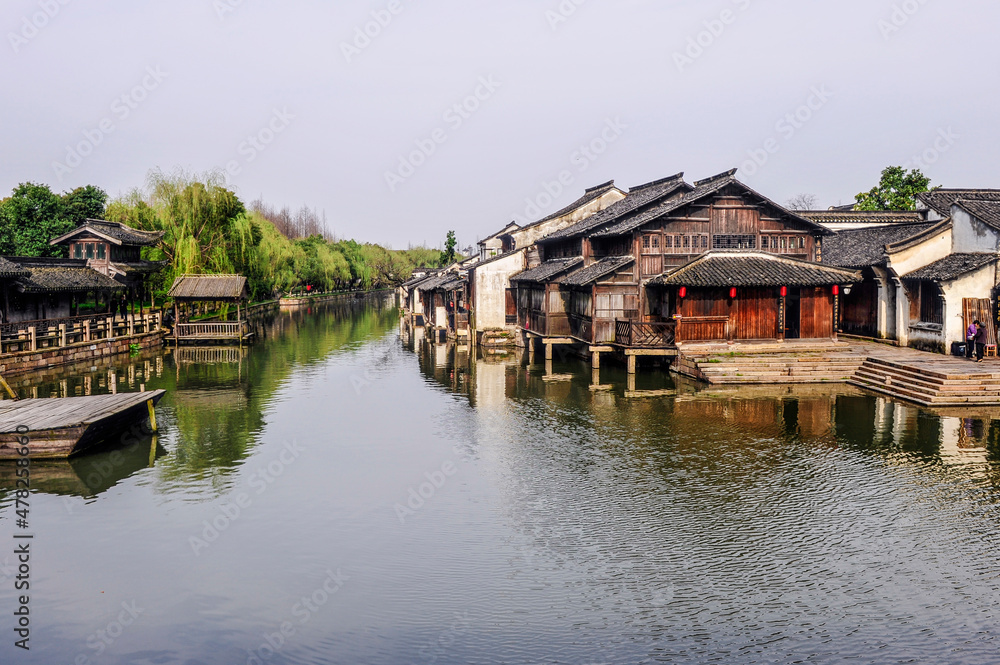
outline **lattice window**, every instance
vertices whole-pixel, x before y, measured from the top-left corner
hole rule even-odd
[[[713,249],[756,249],[756,236],[750,235],[715,235],[713,238]]]

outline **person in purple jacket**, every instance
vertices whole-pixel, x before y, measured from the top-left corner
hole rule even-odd
[[[965,347],[966,355],[965,353],[967,359],[972,359],[975,348],[975,338],[977,331],[977,327],[978,321],[975,321],[969,325],[966,334],[966,343]]]

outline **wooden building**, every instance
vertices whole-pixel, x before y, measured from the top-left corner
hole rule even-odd
[[[734,171],[729,171],[689,185],[680,174],[632,189],[623,200],[596,215],[539,241],[546,262],[573,261],[577,272],[528,283],[518,275],[518,322],[562,315],[561,307],[572,314],[573,328],[567,332],[574,340],[594,345],[613,344],[622,347],[673,347],[678,341],[752,339],[783,339],[788,337],[833,338],[835,334],[835,290],[858,279],[857,273],[818,264],[822,240],[833,232],[769,200],[737,180]],[[565,334],[547,323],[547,334]],[[546,299],[537,297],[544,286]]]
[[[66,247],[70,258],[85,261],[86,265],[103,274],[114,279],[125,286],[130,301],[146,302],[151,293],[148,282],[150,276],[159,272],[168,262],[143,260],[141,254],[143,248],[157,246],[165,233],[161,231],[154,232],[138,230],[121,223],[102,220],[87,219],[75,229],[50,241],[50,245]]]
[[[112,296],[125,290],[124,285],[89,267],[85,260],[38,257],[6,257],[3,263],[16,266],[20,269],[12,274],[9,267],[3,271],[5,275],[14,274],[14,278],[2,280],[4,285],[3,317],[4,323],[14,323],[68,318],[79,315],[82,303],[93,303],[93,307],[87,310],[96,313],[108,312],[112,305]]]

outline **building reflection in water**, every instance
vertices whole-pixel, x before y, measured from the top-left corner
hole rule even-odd
[[[400,321],[401,342],[418,356],[423,375],[455,393],[465,396],[478,411],[504,412],[507,400],[541,398],[559,408],[560,416],[573,419],[582,411],[591,416],[589,424],[597,430],[606,427],[680,428],[707,431],[720,439],[733,435],[732,442],[718,442],[720,455],[728,445],[740,445],[739,431],[760,437],[795,437],[804,443],[875,453],[889,460],[952,469],[1000,486],[1000,408],[932,409],[897,401],[843,384],[756,386],[708,386],[656,368],[631,377],[611,362],[595,371],[584,360],[569,356],[546,362],[539,353],[533,360],[521,348],[488,353],[451,342],[432,343],[420,327],[412,328]]]

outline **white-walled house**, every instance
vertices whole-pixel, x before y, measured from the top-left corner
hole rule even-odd
[[[544,218],[523,227],[513,223],[479,243],[481,251],[479,263],[469,267],[469,301],[472,327],[478,331],[516,329],[516,319],[510,277],[540,262],[535,244],[540,239],[562,230],[607,208],[627,196],[610,181],[585,190],[581,198]]]
[[[940,189],[917,196],[919,212],[929,221],[923,223],[888,225],[844,231],[824,241],[823,261],[835,265],[862,269],[864,280],[842,296],[840,325],[843,332],[897,341],[902,345],[946,353],[954,342],[964,342],[965,301],[995,300],[998,282],[997,263],[1000,258],[1000,190]]]

